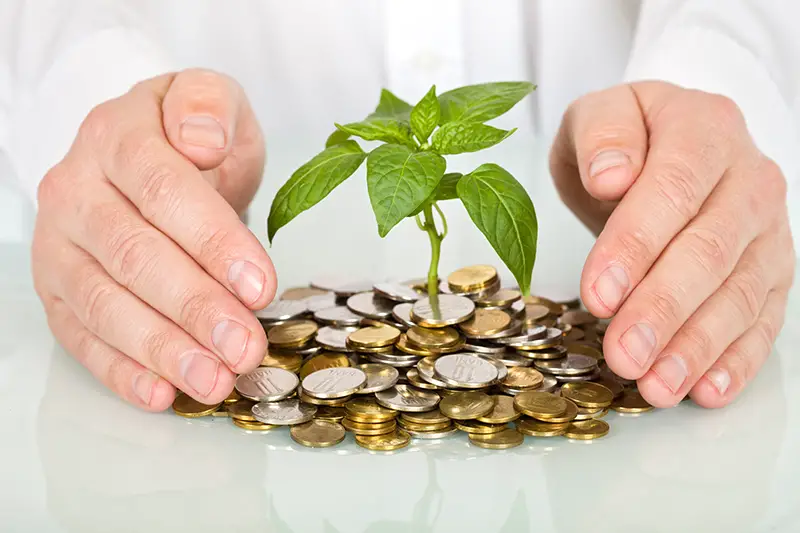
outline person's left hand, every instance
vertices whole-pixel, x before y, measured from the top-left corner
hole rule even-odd
[[[786,204],[786,182],[779,167],[756,148],[737,105],[727,98],[660,82],[646,82],[617,86],[576,100],[567,111],[550,155],[551,172],[563,201],[598,238],[584,266],[580,294],[586,308],[598,317],[614,316],[604,338],[604,356],[610,368],[621,377],[637,380],[642,396],[656,407],[671,407],[689,394],[698,405],[720,408],[733,400],[752,379],[767,358],[784,319],[788,290],[794,281],[795,257]]]

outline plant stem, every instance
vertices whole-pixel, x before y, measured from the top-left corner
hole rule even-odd
[[[428,234],[431,246],[431,257],[430,266],[428,274],[428,294],[434,308],[438,308],[438,266],[440,257],[441,243],[447,233],[438,234],[433,216],[433,211],[430,205],[423,209],[424,219],[424,223],[423,228]],[[440,209],[436,206],[437,210],[442,218],[444,227],[446,228],[446,222],[443,214]]]

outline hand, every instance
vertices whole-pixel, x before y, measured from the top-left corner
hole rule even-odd
[[[208,71],[190,70],[141,82],[121,97],[99,105],[87,116],[67,156],[44,176],[38,191],[39,206],[32,251],[34,285],[45,307],[51,329],[59,342],[111,390],[140,408],[157,411],[170,407],[177,387],[202,403],[220,402],[231,392],[236,374],[258,367],[266,348],[266,335],[251,310],[265,307],[273,299],[277,283],[273,266],[263,247],[236,214],[244,210],[260,184],[264,161],[264,139],[241,87],[229,78]]]
[[[778,166],[755,147],[738,107],[727,98],[658,82],[646,82],[620,86],[580,98],[568,109],[551,152],[551,171],[562,199],[598,238],[585,264],[581,282],[581,297],[588,310],[600,318],[614,316],[604,339],[604,354],[609,367],[623,378],[636,379],[642,396],[656,407],[672,407],[688,394],[702,407],[721,407],[732,401],[752,379],[767,358],[784,319],[788,290],[793,282],[795,257],[786,204],[786,182]]]

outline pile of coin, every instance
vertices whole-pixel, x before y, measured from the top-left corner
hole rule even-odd
[[[374,451],[391,451],[403,448],[414,439],[441,439],[463,431],[474,446],[490,449],[505,449],[520,445],[525,436],[588,440],[605,436],[611,427],[603,419],[610,409],[623,413],[641,413],[652,409],[636,390],[635,382],[617,377],[605,364],[601,345],[607,324],[581,309],[579,299],[559,302],[536,296],[525,297],[515,288],[503,288],[496,269],[486,264],[461,268],[440,282],[438,295],[426,294],[426,280],[372,283],[316,280],[309,286],[286,290],[274,304],[256,313],[267,333],[269,347],[259,368],[238,377],[233,394],[220,405],[206,406],[182,394],[174,401],[174,412],[185,417],[212,416],[229,417],[236,426],[249,431],[266,431],[289,425],[291,437],[300,445],[325,448],[342,442],[349,431],[358,445]]]

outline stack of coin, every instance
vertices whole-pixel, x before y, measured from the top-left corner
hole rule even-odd
[[[235,390],[222,404],[206,406],[181,393],[172,408],[183,417],[217,416],[230,418],[235,426],[257,432],[291,425],[291,437],[300,445],[316,447],[335,446],[351,432],[359,445],[374,451],[390,451],[406,447],[412,439],[440,439],[463,431],[473,445],[489,449],[507,449],[523,442],[523,436],[589,439],[605,436],[610,427],[604,418],[610,409],[625,415],[636,415],[652,409],[636,390],[636,383],[616,376],[603,361],[602,342],[607,324],[581,309],[577,298],[560,301],[537,296],[524,297],[516,288],[503,288],[495,268],[479,265],[458,270],[439,283],[440,294],[426,295],[427,280],[372,283],[357,281],[314,280],[310,287],[289,288],[276,302],[256,314],[267,332],[269,345],[260,368],[238,377]]]

